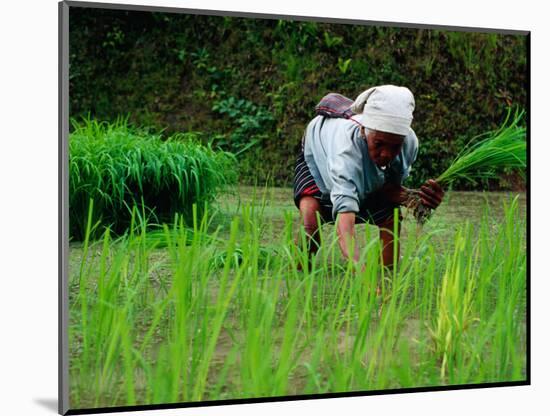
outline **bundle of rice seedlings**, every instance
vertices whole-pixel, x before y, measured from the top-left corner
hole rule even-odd
[[[506,118],[501,127],[496,130],[474,138],[464,148],[445,171],[435,179],[443,188],[447,188],[459,178],[473,183],[477,181],[495,178],[504,171],[516,171],[523,177],[525,173],[526,163],[526,128],[520,125],[525,113],[517,110],[511,118],[512,111],[509,110]],[[431,217],[432,209],[422,203],[419,190],[406,189],[407,199],[405,206],[413,211],[413,215],[419,224],[423,224]]]
[[[85,230],[87,214],[90,199],[94,199],[94,223],[99,219],[117,233],[123,233],[130,223],[132,207],[138,206],[138,215],[143,211],[149,222],[163,223],[172,221],[177,212],[191,223],[193,204],[200,210],[203,206],[228,185],[236,184],[237,174],[234,156],[225,152],[217,152],[207,146],[202,145],[193,133],[175,134],[166,138],[159,134],[153,134],[142,128],[129,125],[127,119],[119,118],[114,123],[102,122],[88,118],[80,122],[72,120],[73,130],[69,138],[69,209],[71,236],[77,240],[81,239]]]

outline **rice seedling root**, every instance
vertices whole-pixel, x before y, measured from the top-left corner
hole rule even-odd
[[[429,219],[433,213],[433,209],[425,205],[422,201],[420,195],[420,191],[416,189],[405,189],[406,199],[403,205],[408,209],[411,210],[416,221],[420,225],[424,225]]]

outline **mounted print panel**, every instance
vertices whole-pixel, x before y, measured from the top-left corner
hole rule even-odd
[[[60,2],[60,154],[61,233],[60,261],[60,414],[350,396],[529,384],[528,224],[529,32],[398,24],[77,2]]]

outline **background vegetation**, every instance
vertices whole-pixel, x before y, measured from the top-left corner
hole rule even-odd
[[[510,105],[526,106],[527,82],[527,45],[525,36],[409,29],[292,21],[70,8],[70,109],[72,118],[90,114],[97,119],[110,120],[127,113],[131,122],[171,133],[192,132],[203,142],[238,154],[241,182],[265,181],[271,174],[277,185],[290,185],[294,161],[304,127],[312,117],[315,104],[328,92],[338,92],[352,98],[371,85],[390,83],[408,86],[415,94],[416,108],[413,126],[421,142],[420,153],[410,185],[415,185],[429,177],[439,176],[471,137],[498,127]],[[520,186],[513,177],[504,177],[490,185],[507,188]],[[475,185],[459,182],[456,187],[470,190]]]

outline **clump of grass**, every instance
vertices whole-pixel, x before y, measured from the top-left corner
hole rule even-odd
[[[471,140],[458,155],[451,164],[436,180],[442,187],[447,188],[459,178],[473,183],[494,178],[504,171],[516,171],[523,176],[526,168],[526,128],[520,125],[524,116],[524,111],[516,111],[511,118],[512,110],[510,109],[504,122],[497,130],[486,133]],[[408,199],[404,205],[413,210],[414,216],[419,224],[423,224],[431,217],[432,210],[421,202],[419,190],[407,189],[407,195]]]
[[[88,118],[80,122],[71,119],[73,130],[69,138],[69,215],[71,220],[70,235],[80,241],[84,235],[86,215],[89,199],[95,200],[94,221],[101,220],[103,225],[110,225],[113,232],[122,232],[127,228],[130,218],[130,207],[136,205],[142,208],[138,211],[157,221],[171,221],[177,212],[190,221],[193,203],[200,208],[225,186],[236,182],[236,171],[233,156],[229,153],[213,151],[210,147],[202,146],[192,133],[176,134],[165,139],[159,134],[154,134],[129,125],[127,118],[118,118],[114,123],[102,122]]]

